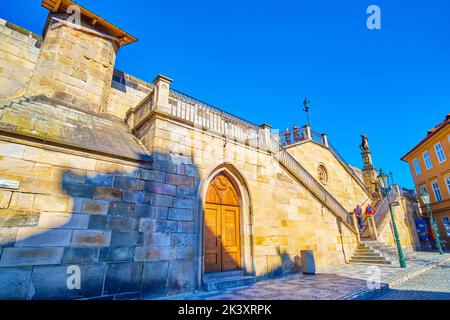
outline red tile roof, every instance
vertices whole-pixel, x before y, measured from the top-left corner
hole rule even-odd
[[[427,135],[426,137],[425,137],[408,152],[401,158],[401,160],[406,161],[405,158],[406,157],[411,153],[418,148],[429,139],[442,129],[448,124],[450,124],[450,114],[449,112],[446,116],[445,120],[436,126],[428,130]]]

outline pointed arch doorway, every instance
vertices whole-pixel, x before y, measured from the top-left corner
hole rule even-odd
[[[241,243],[240,226],[241,200],[235,186],[230,178],[224,172],[220,172],[213,178],[208,187],[206,195],[205,207],[204,240],[204,272],[220,272],[239,269],[241,268]]]

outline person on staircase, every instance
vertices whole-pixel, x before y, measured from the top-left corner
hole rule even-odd
[[[363,222],[362,209],[359,204],[354,208],[354,213],[356,218],[358,222],[359,229],[362,229],[363,227]]]
[[[376,211],[374,207],[369,203],[366,208],[365,213],[368,218],[368,216],[372,216],[374,215]]]

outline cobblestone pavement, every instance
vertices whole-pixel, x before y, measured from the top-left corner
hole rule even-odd
[[[437,265],[436,267],[429,271],[391,288],[384,294],[374,299],[383,300],[450,300],[450,260]]]
[[[331,300],[342,299],[345,297],[367,289],[367,282],[368,278],[372,273],[368,272],[373,265],[357,264],[347,264],[341,266],[322,268],[314,275],[306,275],[299,273],[289,275],[279,278],[269,279],[260,281],[252,285],[209,292],[198,292],[171,297],[169,299],[184,300],[319,300]],[[416,257],[407,260],[407,269],[402,269],[397,266],[388,266],[378,265],[380,273],[380,279],[382,283],[389,281],[403,275],[417,270],[432,262],[442,258],[436,253],[422,253],[417,253]],[[169,297],[161,297],[158,299],[166,299]]]

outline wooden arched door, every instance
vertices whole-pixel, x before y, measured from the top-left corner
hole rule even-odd
[[[214,177],[207,189],[205,208],[204,239],[204,262],[205,272],[218,272],[239,269],[241,260],[240,251],[240,201],[239,196],[229,178],[225,174],[221,173]]]

